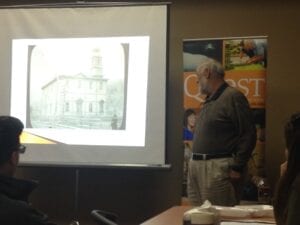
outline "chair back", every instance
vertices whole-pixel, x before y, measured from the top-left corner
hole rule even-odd
[[[119,225],[116,223],[118,216],[116,214],[109,212],[101,210],[98,210],[96,209],[91,211],[91,215],[95,222],[99,225]]]

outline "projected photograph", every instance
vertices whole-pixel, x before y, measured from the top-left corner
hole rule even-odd
[[[34,128],[61,128],[72,129],[76,128],[91,129],[124,129],[126,124],[121,122],[126,120],[124,112],[124,105],[126,101],[124,92],[126,83],[125,59],[127,56],[122,45],[113,43],[108,45],[95,45],[89,46],[89,43],[70,43],[68,39],[58,41],[46,41],[42,44],[33,46],[29,46],[29,54],[28,61],[29,69],[28,73],[29,81],[29,98],[30,112],[27,119],[30,126]]]
[[[132,37],[112,38],[74,38],[52,39],[19,39],[13,40],[12,87],[12,113],[22,119],[26,127],[27,137],[34,135],[40,138],[44,138],[54,143],[101,145],[106,144],[110,145],[139,143],[138,145],[144,144],[147,93],[148,57],[149,37]],[[102,140],[95,140],[95,136],[100,137]],[[118,144],[114,139],[118,138]]]

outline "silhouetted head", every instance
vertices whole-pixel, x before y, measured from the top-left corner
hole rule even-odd
[[[288,152],[288,165],[287,169],[289,172],[293,171],[293,173],[299,173],[300,171],[300,120],[300,113],[293,113],[288,122],[286,123],[284,131],[285,138],[286,148]]]
[[[8,172],[13,173],[18,163],[19,159],[19,153],[23,153],[25,151],[25,147],[24,146],[20,144],[20,134],[22,133],[24,126],[22,122],[18,119],[14,117],[8,116],[0,116],[0,168],[5,170],[5,172]]]

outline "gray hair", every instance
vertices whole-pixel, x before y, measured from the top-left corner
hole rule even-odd
[[[219,79],[223,79],[225,74],[223,66],[217,61],[211,58],[208,58],[207,56],[207,58],[200,62],[198,66],[196,71],[199,72],[205,70],[203,69],[208,69],[212,76],[212,78]]]

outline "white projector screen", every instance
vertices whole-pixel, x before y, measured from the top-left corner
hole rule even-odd
[[[136,6],[36,8],[0,8],[1,81],[0,86],[1,115],[9,114],[22,120],[25,126],[21,140],[27,147],[26,153],[21,156],[21,164],[26,165],[77,165],[96,166],[107,165],[136,166],[165,165],[165,128],[166,86],[167,5]]]

